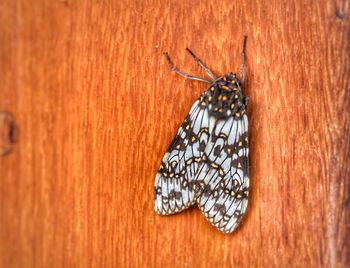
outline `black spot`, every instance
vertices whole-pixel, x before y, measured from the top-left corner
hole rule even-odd
[[[168,196],[170,200],[174,199],[175,198],[175,194],[176,194],[175,190],[172,190],[169,194],[169,196]]]
[[[199,147],[199,152],[204,152],[206,147],[206,143],[203,141],[201,141]]]
[[[226,209],[225,205],[221,204],[215,204],[214,207],[214,211],[216,211],[222,215],[224,215],[226,213]]]
[[[182,196],[182,193],[174,190],[172,190],[169,194],[169,199],[171,200],[175,198],[175,199],[180,200]]]
[[[204,187],[203,191],[203,195],[206,197],[210,195],[212,193],[212,189],[211,189],[210,185],[206,184]]]
[[[221,149],[220,145],[217,145],[214,150],[214,155],[215,157],[219,157],[221,152]]]
[[[246,156],[241,156],[236,159],[233,159],[231,164],[233,167],[241,169],[245,171],[246,170],[246,166],[248,162],[248,160]]]

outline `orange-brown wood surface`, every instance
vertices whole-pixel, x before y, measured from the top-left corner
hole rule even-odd
[[[0,4],[0,111],[11,112],[17,124],[17,141],[9,154],[0,157],[0,267],[345,267],[350,265],[350,140],[350,73],[349,17],[350,6],[348,1],[196,1],[87,1],[77,0],[47,1],[3,0]],[[231,71],[239,72],[241,43],[244,31],[248,35],[247,50],[247,74],[244,92],[249,97],[251,188],[248,211],[240,227],[232,235],[224,235],[210,225],[197,208],[169,217],[157,216],[153,209],[153,185],[156,172],[164,153],[193,102],[206,88],[206,84],[184,80],[170,72],[162,56],[162,51],[168,51],[177,65],[189,73],[205,75],[184,50],[187,45],[218,75]]]

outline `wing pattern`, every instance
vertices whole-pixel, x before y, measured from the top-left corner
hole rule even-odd
[[[154,198],[155,209],[158,214],[165,215],[172,214],[181,211],[186,208],[195,203],[195,190],[198,182],[194,181],[194,177],[202,160],[202,157],[209,138],[209,134],[214,125],[213,119],[209,119],[208,111],[202,104],[202,96],[193,105],[188,115],[180,127],[173,141],[164,156],[156,176]]]
[[[248,119],[246,108],[247,101],[241,91],[239,82],[233,74],[227,74],[215,81],[208,89],[193,105],[189,113],[180,127],[174,139],[163,158],[155,179],[154,200],[155,211],[159,214],[166,215],[177,213],[196,203],[210,223],[224,233],[230,233],[234,231],[243,217],[247,207],[249,191],[249,168]]]
[[[216,227],[226,233],[232,232],[236,227],[240,221],[246,209],[247,205],[249,188],[248,167],[248,123],[247,116],[245,113],[240,120],[236,120],[233,116],[226,120],[222,120],[217,123],[208,143],[205,152],[204,156],[207,160],[203,162],[196,175],[195,180],[204,184],[204,189],[198,194],[197,201],[199,207],[202,211],[207,219]]]

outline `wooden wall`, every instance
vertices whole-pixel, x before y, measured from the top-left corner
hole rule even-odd
[[[350,52],[349,1],[244,1],[240,0],[230,1],[103,1],[61,0],[47,1],[3,0],[0,4],[0,111],[11,112],[16,122],[18,137],[11,153],[0,157],[0,267],[345,267],[350,265]],[[162,51],[168,51],[179,67],[187,72],[204,75],[184,50],[189,45],[218,76],[230,71],[239,72],[241,43],[244,31],[248,36],[245,94],[249,97],[250,132],[251,194],[247,214],[239,229],[231,235],[224,235],[213,228],[196,208],[168,218],[156,215],[153,209],[153,186],[155,174],[165,151],[193,102],[207,88],[204,83],[187,81],[170,72],[162,56]]]

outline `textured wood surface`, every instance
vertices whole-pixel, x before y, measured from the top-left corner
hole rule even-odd
[[[128,1],[45,1],[3,0],[0,4],[0,82],[0,111],[12,112],[18,127],[18,140],[11,153],[0,158],[0,267],[316,267],[345,267],[350,265],[350,139],[350,64],[349,25],[350,7],[348,1]],[[194,74],[204,74],[183,50],[189,45],[216,74],[239,70],[241,42],[244,31],[248,34],[247,53],[247,72],[245,92],[249,99],[251,154],[251,195],[247,214],[239,229],[232,235],[221,234],[210,225],[196,208],[174,216],[162,217],[153,212],[153,189],[154,177],[162,156],[192,103],[207,88],[204,83],[187,81],[169,72],[161,54],[166,49],[180,68]]]

